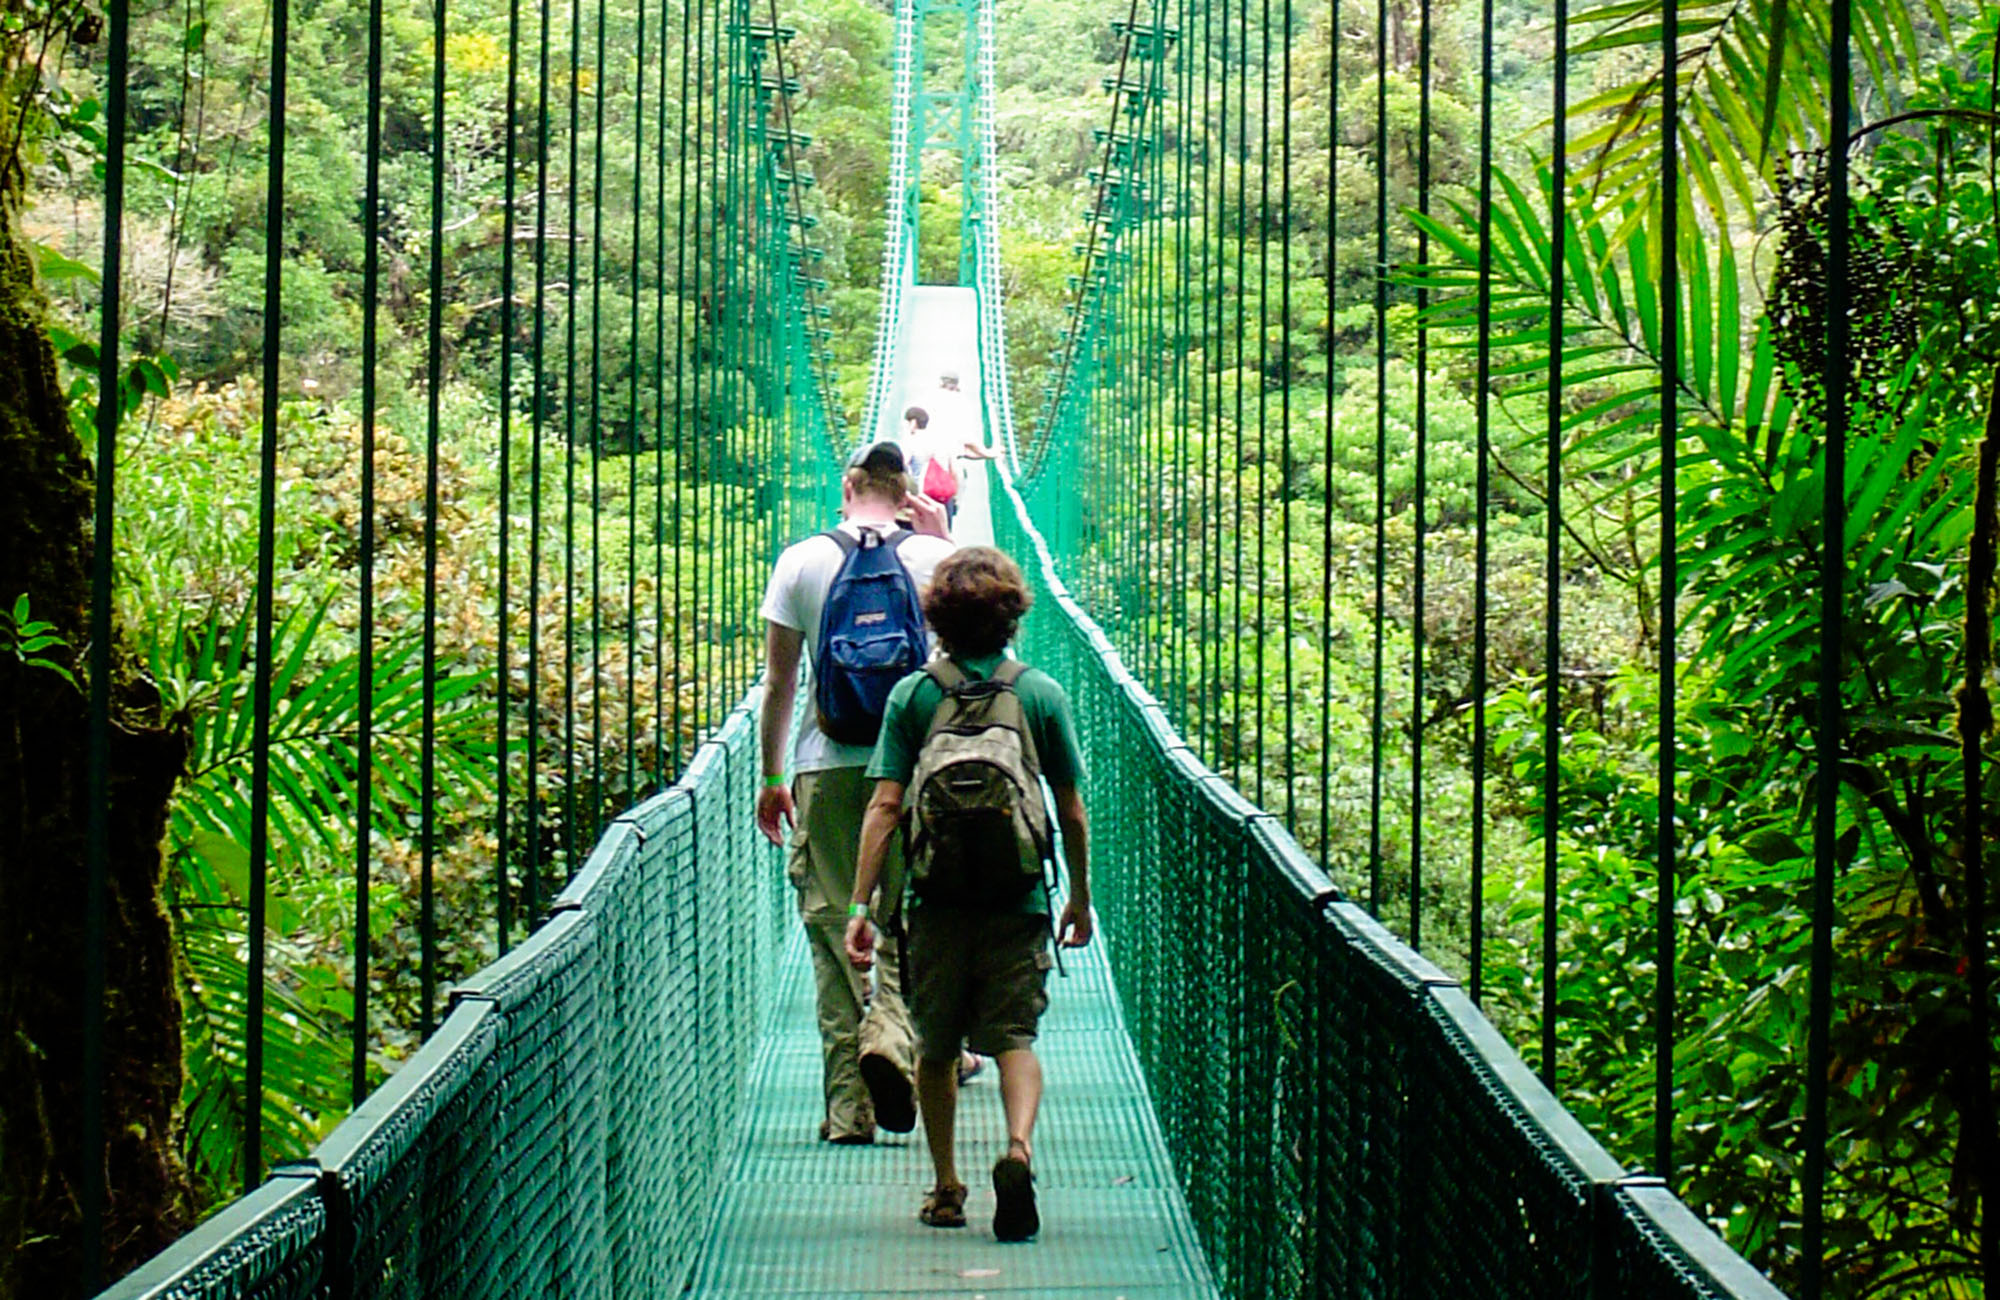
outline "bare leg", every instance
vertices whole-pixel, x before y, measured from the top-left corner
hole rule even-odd
[[[1033,1131],[1043,1090],[1043,1072],[1034,1051],[1023,1048],[1001,1053],[994,1058],[1000,1074],[1000,1085],[1009,1138],[1009,1154],[1017,1154],[1024,1160],[1031,1160]]]
[[[961,1183],[955,1168],[955,1113],[958,1089],[956,1057],[939,1062],[924,1059],[918,1062],[918,1087],[921,1114],[934,1166],[937,1185],[946,1186]]]

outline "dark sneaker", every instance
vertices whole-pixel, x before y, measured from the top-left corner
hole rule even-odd
[[[1036,1235],[1039,1229],[1039,1220],[1033,1183],[1033,1176],[1026,1161],[1008,1154],[993,1167],[992,1179],[996,1200],[993,1228],[997,1240],[1013,1242],[1024,1241]]]
[[[882,1128],[894,1133],[907,1133],[915,1128],[917,1118],[914,1089],[911,1080],[890,1058],[877,1053],[870,1053],[860,1057],[859,1070],[863,1081],[869,1092],[876,1123]]]

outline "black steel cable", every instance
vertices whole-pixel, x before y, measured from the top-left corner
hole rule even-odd
[[[434,874],[435,822],[437,583],[442,335],[446,40],[446,0],[433,0],[433,43],[434,47],[431,155],[431,207],[427,365],[423,616],[423,647],[420,752],[420,1034],[428,1039],[435,1024],[437,953]]]
[[[1376,51],[1377,108],[1375,127],[1376,235],[1374,278],[1376,377],[1375,507],[1374,512],[1375,544],[1373,558],[1370,829],[1368,910],[1380,915],[1383,878],[1383,819],[1385,696],[1385,633],[1387,542],[1387,437],[1388,185],[1388,0],[1377,0]]]
[[[1547,502],[1545,578],[1543,809],[1543,874],[1541,978],[1541,1079],[1553,1093],[1557,1079],[1557,957],[1561,702],[1560,663],[1561,639],[1562,415],[1567,226],[1568,2],[1556,0],[1549,284],[1550,315],[1546,445]]]
[[[602,352],[603,217],[604,213],[604,119],[608,72],[606,52],[607,9],[605,0],[598,0],[595,21],[595,61],[593,85],[592,215],[590,357],[587,389],[589,396],[589,595],[590,664],[587,678],[590,690],[590,796],[585,815],[587,828],[581,842],[586,845],[596,842],[603,806],[602,704],[604,681],[602,654],[602,499],[601,490],[603,377]],[[573,855],[566,861],[566,876],[573,877],[580,865],[580,855]]]
[[[1408,892],[1410,946],[1422,950],[1423,835],[1425,731],[1426,555],[1428,444],[1428,379],[1429,339],[1425,316],[1430,304],[1428,290],[1420,284],[1416,294],[1418,321],[1415,343],[1415,444],[1414,448],[1412,630],[1410,869]],[[1432,106],[1432,0],[1420,0],[1418,171],[1417,195],[1419,215],[1427,220],[1430,214]],[[1419,223],[1416,259],[1422,275],[1427,273],[1430,250],[1428,229]]]
[[[1322,433],[1321,613],[1319,642],[1321,649],[1319,816],[1319,858],[1322,869],[1331,872],[1332,671],[1332,636],[1335,401],[1339,375],[1336,323],[1339,309],[1338,252],[1338,189],[1340,80],[1341,0],[1331,0],[1329,19],[1329,71],[1326,218],[1326,366],[1324,378],[1325,417]]]
[[[496,659],[496,937],[498,951],[504,955],[509,950],[512,919],[509,868],[511,853],[509,806],[511,795],[510,713],[511,709],[510,563],[511,559],[513,397],[513,369],[515,338],[515,209],[517,194],[517,121],[520,21],[520,0],[509,0],[502,222],[499,494]]]
[[[1654,1154],[1656,1174],[1672,1187],[1674,1167],[1672,1141],[1675,1110],[1673,1056],[1676,1002],[1675,943],[1677,708],[1677,471],[1680,364],[1679,201],[1678,0],[1663,0],[1662,22],[1661,213],[1660,258],[1661,356],[1660,614],[1658,688],[1658,819],[1657,842]]]
[[[676,482],[672,532],[674,612],[671,636],[663,628],[664,652],[672,652],[676,674],[670,734],[671,746],[668,771],[678,771],[681,765],[682,695],[678,685],[683,611],[691,608],[686,595],[684,563],[685,513],[678,477],[689,474],[687,433],[686,360],[691,349],[684,336],[687,320],[688,220],[691,206],[688,194],[690,137],[687,110],[691,94],[693,25],[685,3],[682,10],[677,162],[675,313],[675,348],[674,429]]]
[[[641,456],[640,425],[641,347],[640,343],[641,251],[643,244],[643,197],[646,58],[646,8],[643,0],[637,6],[634,63],[635,76],[633,121],[632,242],[629,285],[630,305],[629,329],[630,359],[628,427],[626,454],[628,475],[626,502],[627,517],[625,701],[625,784],[622,799],[627,806],[639,799],[637,682],[638,678],[638,554],[639,514],[638,467]]]
[[[253,693],[252,776],[247,950],[245,1077],[243,1101],[243,1186],[246,1193],[263,1180],[262,1134],[267,893],[271,775],[270,745],[274,659],[275,522],[281,332],[287,85],[289,45],[289,0],[272,0],[272,37],[266,207],[258,536]]]
[[[550,117],[549,92],[551,5],[545,1],[539,5],[537,186],[534,282],[535,307],[532,340],[533,372],[531,418],[528,591],[528,672],[525,773],[527,840],[524,868],[523,914],[534,917],[539,909],[542,862],[542,804],[540,782],[541,614],[541,573],[543,481],[542,467],[548,383],[545,354],[547,305],[546,267]]]
[[[1476,1006],[1483,1001],[1485,815],[1488,689],[1490,541],[1489,537],[1492,353],[1491,313],[1493,261],[1493,109],[1495,0],[1482,0],[1478,207],[1479,219],[1476,330],[1475,424],[1476,428],[1475,497],[1474,631],[1471,689],[1473,716],[1469,918],[1469,995]]]
[[[365,163],[361,410],[361,466],[359,608],[357,635],[357,738],[354,974],[353,1021],[351,1028],[350,1103],[357,1107],[366,1096],[371,922],[374,666],[375,614],[376,408],[378,393],[378,321],[380,273],[380,222],[381,88],[383,65],[383,14],[381,0],[370,0],[368,20],[366,154]]]
[[[567,222],[565,234],[566,261],[565,312],[565,375],[563,465],[564,494],[563,643],[563,805],[562,842],[565,879],[573,871],[576,858],[576,639],[575,470],[578,396],[577,359],[579,165],[582,10],[584,0],[571,0]]]

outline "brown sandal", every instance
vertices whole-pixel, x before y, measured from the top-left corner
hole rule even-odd
[[[919,1220],[926,1225],[937,1228],[962,1228],[966,1226],[965,1205],[968,1189],[963,1183],[937,1184],[927,1194],[919,1213]]]

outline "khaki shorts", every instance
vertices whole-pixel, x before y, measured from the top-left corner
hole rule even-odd
[[[1048,946],[1048,918],[1044,915],[999,914],[918,907],[907,913],[909,930],[905,969],[906,996],[922,1059],[935,1062],[955,1059],[962,1044],[985,1056],[1032,1047],[1040,1018],[1048,1003],[1044,980],[1053,963]]]

